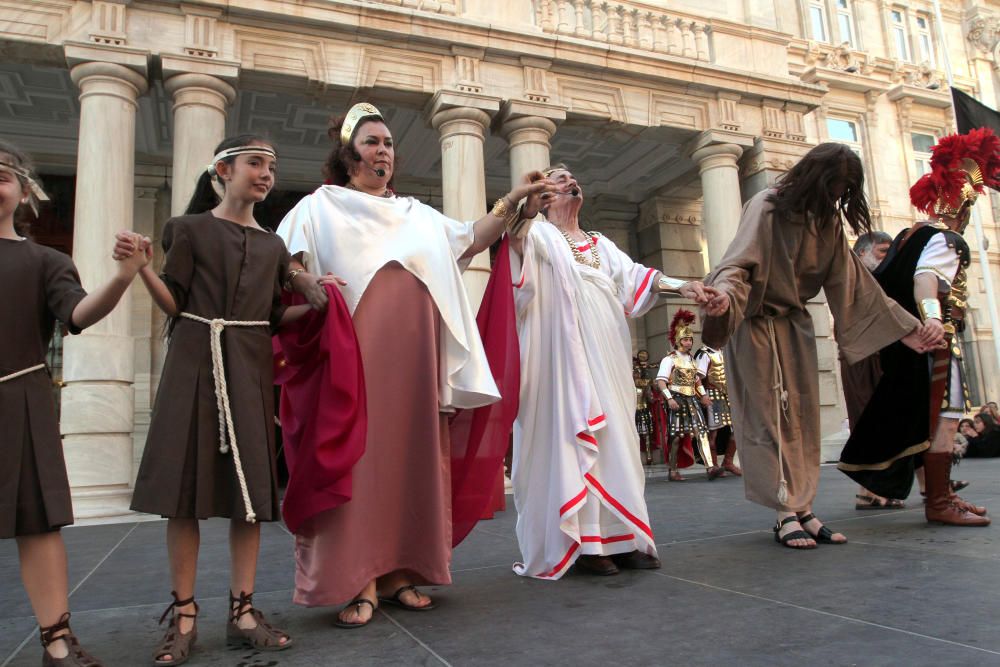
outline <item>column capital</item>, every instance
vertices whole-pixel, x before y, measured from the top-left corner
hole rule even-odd
[[[164,81],[164,88],[174,98],[174,109],[189,104],[208,106],[215,108],[224,113],[227,107],[236,100],[236,91],[234,87],[222,79],[209,75],[197,73],[183,73],[172,76]]]
[[[431,125],[441,133],[441,140],[456,134],[475,134],[481,141],[485,141],[486,131],[490,124],[490,115],[479,109],[468,107],[454,107],[435,112],[431,117]]]
[[[70,72],[71,78],[81,91],[80,100],[90,95],[104,95],[118,97],[137,109],[137,98],[148,90],[148,83],[146,77],[132,69],[116,63],[99,61],[80,62],[73,66]]]
[[[713,128],[702,132],[687,144],[687,154],[693,156],[693,154],[706,147],[714,145],[725,144],[733,145],[743,150],[753,147],[755,139],[753,135],[729,130]]]
[[[502,103],[496,119],[499,124],[505,124],[523,118],[538,118],[547,120],[557,126],[566,120],[566,107],[550,103],[519,99],[511,99]]]
[[[499,111],[500,105],[500,98],[475,93],[446,90],[440,90],[432,98],[425,109],[425,115],[436,129],[447,120],[474,120],[478,123],[480,118],[485,117],[484,128],[489,126],[490,120]],[[445,113],[458,110],[458,113],[445,115]],[[482,115],[476,114],[477,110]]]
[[[92,63],[114,64],[131,70],[142,78],[144,82],[148,72],[148,66],[150,55],[148,50],[116,45],[105,45],[87,42],[67,41],[64,45],[64,54],[71,71],[81,64]]]
[[[178,75],[187,74],[198,74],[213,77],[231,84],[235,84],[238,78],[241,64],[237,61],[221,60],[214,58],[181,53],[165,53],[160,56],[161,62],[162,76],[165,81]]]
[[[729,143],[712,144],[698,149],[692,153],[691,157],[698,165],[701,173],[719,167],[730,167],[734,169],[738,168],[737,163],[744,151],[743,147]]]

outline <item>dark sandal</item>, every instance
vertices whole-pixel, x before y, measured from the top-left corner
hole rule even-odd
[[[821,526],[816,535],[812,535],[805,527],[805,524],[813,520],[820,520],[811,512],[797,518],[801,525],[803,525],[803,529],[819,544],[827,544],[840,545],[847,544],[847,540],[841,541],[834,541],[833,538],[834,533],[825,525]]]
[[[878,498],[866,495],[856,494],[855,498],[861,501],[856,503],[855,510],[868,510],[905,509],[905,503],[897,499],[886,498],[884,503],[879,502]]]
[[[779,543],[786,547],[799,550],[812,549],[816,548],[816,545],[808,546],[793,546],[789,542],[796,539],[811,539],[815,540],[815,538],[803,530],[796,530],[781,536],[779,535],[781,528],[790,523],[799,521],[798,517],[794,515],[786,518],[777,523],[773,529],[775,542]]]
[[[43,654],[42,663],[43,667],[103,667],[103,663],[91,655],[81,647],[78,640],[69,628],[70,612],[65,612],[57,623],[46,627],[40,627],[40,640],[43,647]],[[48,652],[47,647],[51,644],[62,639],[66,644],[68,652],[67,656],[60,658],[55,658]],[[63,631],[67,631],[63,634],[56,636],[55,633]]]
[[[399,588],[391,597],[383,597],[379,596],[379,602],[386,603],[411,611],[428,611],[437,607],[433,601],[429,604],[425,606],[417,606],[408,604],[402,601],[400,596],[407,591],[413,591],[419,599],[423,594],[418,591],[414,585],[407,585]]]
[[[181,633],[179,629],[178,618],[189,618],[196,619],[200,607],[194,600],[193,596],[185,600],[179,600],[176,592],[172,590],[173,601],[162,614],[158,624],[162,625],[168,614],[172,615],[166,632],[160,644],[154,652],[153,657],[154,664],[160,667],[180,665],[187,661],[197,638],[197,628],[194,624],[188,633]],[[195,614],[187,614],[179,612],[175,608],[186,606],[193,603],[195,610]],[[172,658],[168,661],[162,657],[169,654]]]
[[[262,651],[279,651],[287,649],[293,645],[293,641],[289,635],[283,631],[272,626],[266,621],[262,612],[252,606],[253,593],[248,594],[241,590],[239,597],[234,597],[230,591],[230,606],[229,619],[226,629],[227,645],[232,646],[245,647]],[[238,626],[238,619],[249,613],[256,621],[256,626],[252,628],[242,628]],[[281,638],[286,638],[287,642],[281,643]]]
[[[355,605],[359,607],[358,611],[360,616],[360,606],[366,604],[370,606],[372,610],[372,614],[366,621],[354,623],[344,621],[338,616],[334,624],[337,627],[348,629],[353,629],[363,627],[367,625],[374,619],[374,615],[377,607],[373,601],[363,597],[358,597],[353,600],[344,607],[341,612]]]

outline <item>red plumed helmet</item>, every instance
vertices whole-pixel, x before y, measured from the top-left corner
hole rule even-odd
[[[919,211],[950,217],[958,217],[967,204],[971,205],[986,186],[993,188],[1000,186],[1000,139],[988,128],[977,128],[964,135],[955,134],[944,137],[932,148],[931,171],[920,178],[910,189],[911,202]]]
[[[691,326],[697,318],[693,312],[683,309],[679,309],[672,319],[669,332],[669,340],[675,349],[679,340],[689,337],[693,337],[693,333]]]

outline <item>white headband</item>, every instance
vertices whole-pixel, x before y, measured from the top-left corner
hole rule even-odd
[[[9,172],[26,181],[29,191],[29,205],[37,219],[38,216],[38,201],[48,201],[49,198],[40,185],[30,173],[27,169],[5,162],[0,162],[0,170]]]
[[[216,164],[220,161],[240,155],[249,154],[253,154],[266,156],[276,160],[277,158],[276,154],[272,148],[266,146],[252,145],[245,145],[243,146],[233,147],[222,150],[214,156],[211,163],[206,167],[206,171],[212,175],[217,175]]]

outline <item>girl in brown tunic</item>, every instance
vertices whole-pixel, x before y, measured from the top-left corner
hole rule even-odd
[[[47,199],[34,177],[26,157],[14,147],[0,140],[0,285],[3,291],[0,306],[0,410],[0,432],[5,434],[0,451],[5,464],[0,467],[0,538],[16,538],[23,582],[41,629],[44,665],[97,665],[101,664],[81,648],[69,629],[67,557],[59,528],[73,523],[71,499],[52,391],[52,383],[44,362],[57,319],[75,334],[103,318],[113,309],[146,259],[139,255],[119,264],[117,275],[89,296],[83,289],[73,261],[64,254],[21,237],[14,227],[14,214],[23,203],[36,210],[38,198]]]
[[[231,519],[231,600],[227,641],[264,650],[281,650],[292,646],[289,635],[268,625],[252,604],[261,522],[279,519],[276,481],[271,337],[272,329],[303,314],[309,306],[284,308],[279,297],[288,268],[289,256],[281,239],[254,222],[252,205],[265,199],[273,185],[276,159],[273,149],[259,138],[244,135],[228,139],[218,146],[213,164],[200,179],[185,215],[167,221],[163,232],[164,262],[160,276],[147,267],[140,275],[156,302],[171,319],[168,348],[131,509],[168,517],[167,540],[174,588],[171,623],[153,658],[157,665],[176,665],[186,661],[196,636],[194,592],[199,542],[199,518],[220,517]],[[211,186],[213,178],[225,189],[220,202]],[[119,256],[134,251],[125,241],[118,246]],[[147,239],[138,250],[152,253]]]

